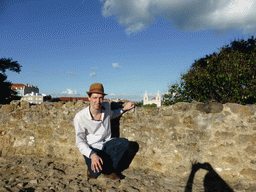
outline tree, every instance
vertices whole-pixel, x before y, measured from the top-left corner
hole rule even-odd
[[[4,104],[7,103],[11,96],[17,94],[16,92],[11,89],[11,82],[7,81],[7,75],[5,74],[6,70],[8,70],[19,73],[21,71],[20,69],[22,66],[16,61],[14,61],[10,58],[0,58],[0,84],[1,90],[0,99],[0,103]]]
[[[180,84],[176,84],[170,87],[169,94],[164,95],[164,104],[171,104],[182,101],[189,102],[194,101],[204,102],[217,101],[223,103],[229,102],[243,104],[249,104],[256,103],[256,40],[253,36],[246,41],[244,40],[235,40],[228,45],[223,46],[219,51],[219,53],[214,53],[210,55],[206,55],[205,57],[195,61],[192,65],[187,73],[181,76],[181,80]]]

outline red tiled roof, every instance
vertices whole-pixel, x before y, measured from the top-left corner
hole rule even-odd
[[[24,89],[24,84],[12,84],[11,87],[13,89],[17,89],[15,88],[20,89]]]
[[[79,101],[77,100],[89,101],[88,97],[59,97],[58,99],[61,101]],[[107,99],[104,99],[104,101],[107,101]]]
[[[87,97],[59,97],[59,100],[64,101],[77,101],[78,100],[89,101]]]
[[[59,97],[58,99],[61,101],[74,101],[81,100],[89,102],[88,97]],[[104,99],[104,101],[107,101],[107,99]]]

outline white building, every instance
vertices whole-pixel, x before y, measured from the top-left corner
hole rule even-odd
[[[150,104],[155,104],[158,106],[156,107],[161,107],[161,96],[159,92],[158,90],[158,92],[156,96],[157,97],[152,98],[154,99],[149,99],[149,98],[146,90],[143,100],[143,105]]]
[[[27,94],[22,97],[21,100],[26,101],[32,104],[41,104],[44,100],[44,95],[40,95],[42,94],[32,92],[32,93]]]
[[[23,96],[30,93],[34,92],[35,93],[39,93],[39,88],[36,86],[31,85],[27,84],[26,85],[22,84],[12,84],[11,88],[14,90],[16,90],[18,92],[18,96]]]

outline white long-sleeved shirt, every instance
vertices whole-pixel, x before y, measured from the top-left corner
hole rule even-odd
[[[74,119],[74,123],[76,135],[76,145],[79,149],[80,152],[84,155],[89,158],[90,155],[92,151],[91,147],[97,149],[102,150],[103,146],[103,144],[110,140],[111,138],[111,127],[110,120],[115,118],[119,116],[124,112],[122,108],[120,108],[116,110],[111,110],[110,105],[108,102],[103,102],[103,104],[101,120],[99,121],[92,118],[89,110],[89,106],[85,108],[77,113]]]

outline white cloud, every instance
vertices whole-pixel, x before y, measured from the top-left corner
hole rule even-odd
[[[77,74],[72,72],[68,72],[66,73],[73,76],[77,76]]]
[[[92,70],[99,68],[97,67],[91,67]]]
[[[74,95],[72,96],[76,95],[81,95],[79,94],[78,94],[76,90],[72,91],[74,90],[68,89],[66,90],[68,91],[64,91],[60,94],[67,95]]]
[[[33,70],[34,73],[44,73],[40,70],[35,70],[37,69]]]
[[[90,73],[89,76],[92,77],[96,76],[96,73]]]
[[[247,32],[256,32],[256,23],[254,18],[256,18],[256,0],[204,0],[206,1],[198,0],[179,0],[181,1],[173,0],[131,0],[127,1],[113,0],[101,0],[103,3],[102,14],[106,17],[112,16],[122,25],[126,27],[126,33],[128,34],[135,33],[147,28],[151,23],[155,21],[160,17],[170,21],[170,25],[174,24],[178,29],[185,30],[195,31],[209,29],[214,29],[217,31],[232,29],[239,29],[246,33]]]
[[[114,63],[111,65],[115,68],[121,68],[118,63]]]

